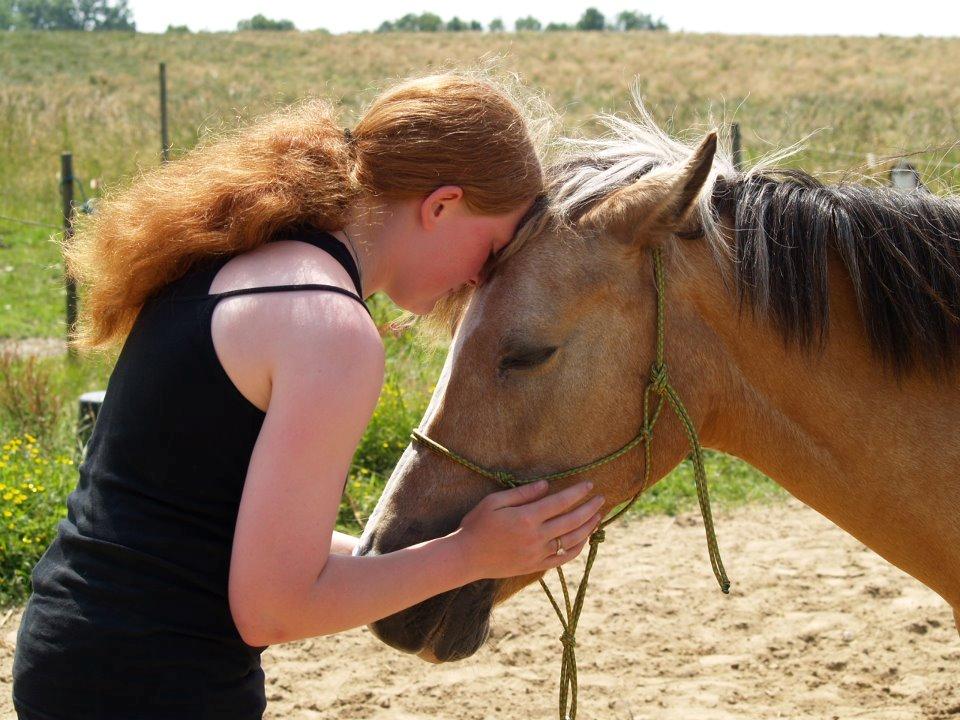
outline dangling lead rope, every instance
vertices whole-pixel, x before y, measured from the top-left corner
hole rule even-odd
[[[730,585],[721,560],[715,534],[700,443],[695,427],[678,394],[670,383],[664,359],[665,318],[664,314],[665,288],[661,251],[658,247],[652,251],[657,298],[656,331],[656,358],[651,368],[650,378],[643,395],[643,425],[637,436],[621,448],[595,461],[566,470],[536,477],[522,479],[507,471],[490,470],[474,463],[415,430],[411,434],[412,439],[507,488],[543,480],[554,480],[585,472],[617,459],[642,442],[644,446],[644,476],[637,493],[609,518],[603,520],[591,536],[584,572],[572,603],[568,585],[561,566],[557,568],[564,603],[562,609],[542,577],[539,582],[555,611],[563,629],[560,639],[563,647],[559,691],[559,720],[575,720],[577,715],[577,698],[578,690],[575,648],[575,635],[584,601],[589,578],[600,544],[605,538],[604,528],[618,518],[633,505],[650,480],[653,430],[665,403],[669,404],[682,426],[692,450],[691,457],[700,508],[704,523],[711,566],[722,591],[728,594]],[[651,393],[657,397],[651,414]]]

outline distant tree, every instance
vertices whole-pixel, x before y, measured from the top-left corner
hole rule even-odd
[[[135,31],[135,24],[126,0],[117,0],[113,3],[109,0],[5,0],[0,8],[0,20],[4,28],[50,30],[120,30]]]
[[[190,34],[191,32],[187,25],[176,25],[168,24],[164,34]]]
[[[546,26],[545,31],[549,32],[562,31],[569,31],[574,29],[570,24],[566,23],[557,23],[551,22]]]
[[[71,0],[16,0],[13,4],[16,25],[17,29],[56,30],[81,30],[76,4]]]
[[[532,16],[528,16],[525,18],[520,18],[515,21],[515,31],[519,32],[522,31],[540,31],[542,27],[540,21]]]
[[[424,12],[419,16],[418,20],[419,30],[422,32],[436,32],[442,30],[444,26],[442,18],[434,13]]]
[[[504,32],[505,31],[503,20],[500,18],[495,18],[490,22],[489,27],[489,32]]]
[[[576,29],[587,31],[598,31],[605,29],[605,20],[604,16],[598,9],[591,7],[586,10],[576,25]]]
[[[0,0],[0,31],[5,31],[14,29],[15,23],[14,6],[12,0]]]
[[[639,13],[635,11],[623,11],[618,14],[616,22],[612,29],[623,31],[654,30],[667,30],[668,28],[661,18],[655,21],[650,14],[643,13]]]
[[[483,31],[483,25],[478,21],[465,21],[456,16],[449,21],[445,23],[441,17],[433,13],[425,12],[419,15],[409,13],[394,21],[383,21],[376,32],[435,32],[448,31],[452,32]]]
[[[396,31],[407,32],[415,32],[419,30],[419,20],[418,16],[412,13],[408,13],[399,19],[393,24]]]
[[[127,6],[127,0],[119,0],[113,5],[107,0],[77,0],[77,6],[80,23],[83,30],[135,30],[135,25],[133,21],[131,12]]]
[[[273,20],[268,18],[261,14],[257,14],[250,19],[238,21],[237,28],[238,31],[287,31],[296,30],[294,23],[289,20]]]

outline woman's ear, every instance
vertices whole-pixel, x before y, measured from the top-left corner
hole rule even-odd
[[[688,161],[653,170],[631,185],[613,192],[585,214],[578,223],[580,227],[613,236],[625,243],[651,242],[676,231],[690,215],[710,172],[717,145],[717,134],[714,130],[706,136]]]
[[[463,190],[460,186],[452,185],[445,185],[435,189],[423,200],[420,206],[420,218],[423,225],[426,229],[432,229],[443,215],[452,209],[458,207],[463,195]]]

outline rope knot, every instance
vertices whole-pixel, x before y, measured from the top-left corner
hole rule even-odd
[[[590,544],[594,545],[598,545],[605,540],[605,529],[598,529],[591,535],[589,540]]]
[[[495,479],[497,483],[508,488],[512,488],[517,486],[516,477],[509,471],[498,470],[494,472]]]
[[[563,630],[565,631],[560,635],[559,639],[565,648],[570,648],[576,646],[576,641],[574,635],[567,630]]]
[[[668,379],[666,364],[662,362],[656,362],[651,366],[650,381],[651,387],[654,392],[663,396],[667,389]]]

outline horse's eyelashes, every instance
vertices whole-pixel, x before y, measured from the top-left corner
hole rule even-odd
[[[500,362],[500,370],[531,367],[544,362],[552,356],[557,350],[557,346],[552,346],[543,348],[511,354],[503,358]]]

